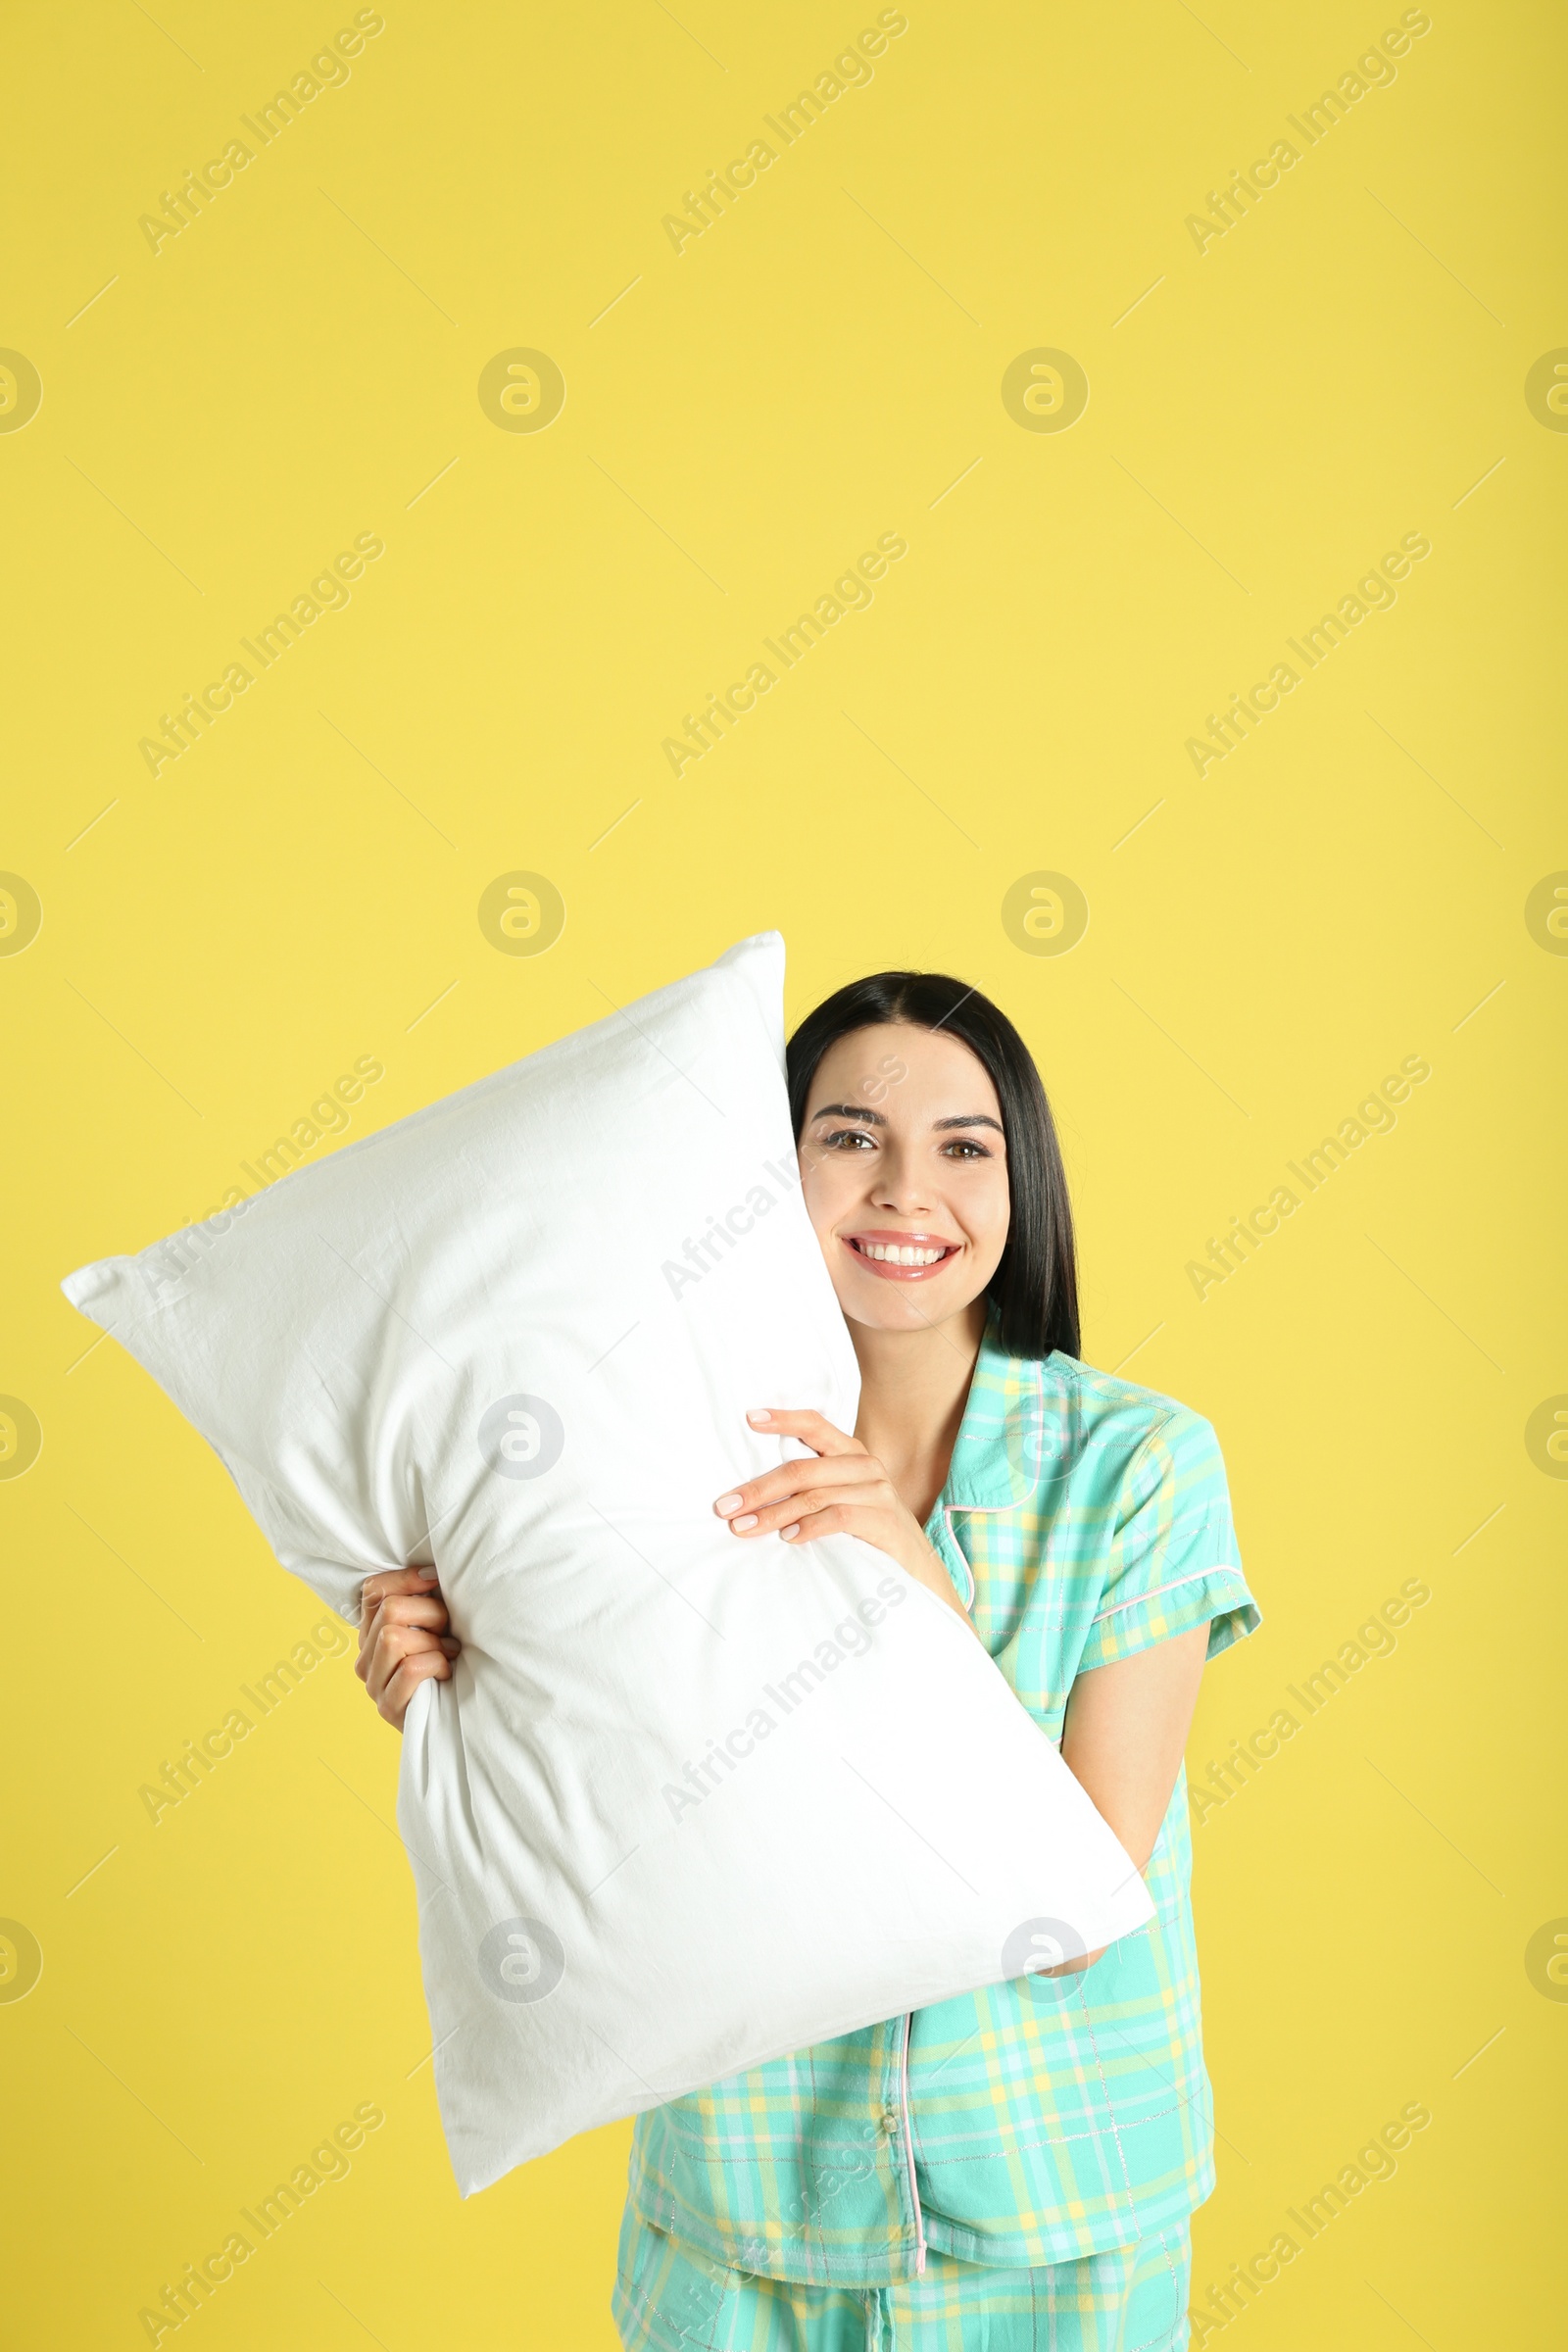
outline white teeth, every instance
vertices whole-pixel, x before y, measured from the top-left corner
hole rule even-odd
[[[892,1263],[909,1267],[924,1267],[938,1262],[947,1253],[943,1248],[935,1248],[862,1243],[858,1245],[863,1254],[876,1261]]]

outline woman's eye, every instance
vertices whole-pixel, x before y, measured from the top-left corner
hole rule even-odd
[[[948,1152],[956,1155],[968,1157],[990,1157],[990,1153],[985,1148],[966,1138],[958,1138],[945,1148]]]
[[[871,1148],[871,1139],[860,1129],[847,1129],[833,1132],[823,1139],[825,1149],[836,1149],[846,1146]]]

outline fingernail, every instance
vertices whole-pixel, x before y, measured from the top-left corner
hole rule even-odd
[[[747,1416],[748,1420],[755,1425],[768,1424],[772,1419],[772,1412],[764,1407],[748,1410]]]
[[[758,1524],[758,1514],[749,1513],[733,1519],[730,1523],[733,1531],[738,1532],[748,1531]]]
[[[728,1517],[740,1508],[743,1498],[739,1493],[731,1493],[722,1495],[716,1499],[713,1507],[718,1516]]]
[[[787,1542],[791,1541],[800,1534],[800,1524],[796,1523],[780,1530],[781,1539]]]

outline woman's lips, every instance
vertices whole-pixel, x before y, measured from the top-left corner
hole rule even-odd
[[[934,1235],[888,1230],[872,1230],[839,1238],[862,1269],[883,1280],[916,1284],[940,1273],[963,1246]],[[913,1251],[925,1257],[935,1250],[942,1253],[923,1264],[901,1263],[890,1253]],[[869,1253],[875,1249],[886,1250],[890,1254],[878,1258]]]

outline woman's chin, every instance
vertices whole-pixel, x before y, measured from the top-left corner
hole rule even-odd
[[[972,1301],[941,1285],[903,1286],[860,1278],[836,1287],[839,1304],[848,1322],[867,1329],[901,1333],[932,1330],[961,1313]]]

